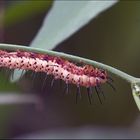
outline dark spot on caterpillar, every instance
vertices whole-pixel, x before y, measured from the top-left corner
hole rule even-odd
[[[48,56],[44,56],[43,59],[47,61],[49,60]]]
[[[100,77],[103,79],[105,79],[105,77],[103,76]]]
[[[30,57],[32,58],[36,58],[36,54],[34,53],[30,53]]]
[[[101,73],[105,74],[107,72],[105,70],[101,69],[100,68]]]

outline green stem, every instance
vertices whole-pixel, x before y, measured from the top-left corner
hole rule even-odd
[[[54,56],[60,57],[73,61],[77,62],[81,62],[87,64],[99,67],[100,68],[104,69],[110,72],[127,81],[127,82],[134,83],[140,82],[140,79],[138,78],[136,78],[128,74],[117,69],[112,67],[99,62],[98,62],[84,58],[72,55],[59,52],[58,52],[47,50],[36,48],[29,47],[25,46],[18,45],[6,44],[0,44],[0,49],[3,49],[13,51],[20,50],[34,52],[39,53],[46,54]]]

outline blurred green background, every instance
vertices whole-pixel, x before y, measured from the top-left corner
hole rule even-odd
[[[66,95],[63,92],[64,83],[62,83],[62,88],[60,88],[59,81],[56,81],[53,88],[50,87],[51,77],[47,79],[45,89],[41,91],[41,86],[44,74],[38,74],[35,79],[32,86],[32,77],[28,73],[18,83],[14,84],[7,83],[0,86],[1,91],[7,91],[11,86],[15,86],[18,88],[11,88],[10,91],[23,92],[36,94],[43,98],[44,102],[44,106],[43,110],[38,110],[32,105],[7,105],[0,106],[0,137],[19,137],[26,134],[35,133],[39,131],[45,131],[46,133],[50,131],[62,129],[71,129],[87,127],[94,128],[96,131],[96,127],[100,128],[104,131],[106,131],[107,136],[101,134],[104,138],[108,138],[108,135],[111,135],[110,129],[115,131],[114,137],[121,135],[123,131],[119,132],[123,127],[124,134],[128,132],[130,137],[140,137],[139,112],[133,99],[131,91],[130,85],[121,79],[111,75],[115,81],[114,84],[117,90],[115,93],[108,85],[103,85],[103,89],[107,100],[103,100],[103,105],[100,104],[96,95],[94,95],[95,102],[90,106],[86,95],[86,90],[82,87],[82,99],[78,101],[78,104],[75,103],[75,98],[76,86],[70,86],[70,94]],[[138,77],[140,76],[140,68],[139,64],[140,54],[139,56],[140,48],[140,43],[139,39],[140,33],[140,1],[122,1],[102,13],[93,20],[86,26],[76,33],[71,37],[56,47],[55,50],[64,52],[95,60],[110,65],[123,71],[131,75]],[[13,44],[29,45],[41,26],[43,20],[46,14],[49,10],[51,6],[51,2],[49,1],[33,2],[27,3],[27,1],[10,1],[5,2],[1,2],[1,29],[1,42]],[[5,79],[1,76],[1,82]],[[94,135],[94,138],[98,138],[98,135]],[[22,4],[21,8],[18,7]],[[11,8],[14,7],[14,10]]]

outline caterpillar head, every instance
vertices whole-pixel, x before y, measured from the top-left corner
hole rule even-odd
[[[101,81],[101,83],[105,83],[107,80],[107,72],[105,70],[101,69],[100,68],[100,72],[99,77]]]

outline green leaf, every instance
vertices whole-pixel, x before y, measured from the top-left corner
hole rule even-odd
[[[31,47],[37,47],[45,49],[53,49],[57,45],[66,39],[82,27],[88,23],[94,18],[101,12],[105,10],[110,7],[118,1],[115,0],[113,1],[55,1],[53,6],[49,13],[44,20],[44,22],[39,32],[31,44]]]
[[[1,69],[0,76],[0,91],[7,91],[5,92],[12,91],[19,91],[19,87],[15,84],[17,83],[11,83],[13,84],[10,83],[8,78],[4,72],[2,71],[6,71]],[[8,74],[8,71],[7,72]]]
[[[50,6],[52,2],[51,0],[47,1],[41,1],[43,0],[39,1],[40,0],[36,1],[32,0],[25,1],[21,0],[23,1],[12,1],[10,5],[5,9],[4,22],[5,27],[10,26],[19,22],[24,21],[24,20],[29,18],[35,15],[47,10]]]
[[[140,82],[138,83],[132,83],[131,87],[132,89],[132,94],[136,104],[140,112]]]

